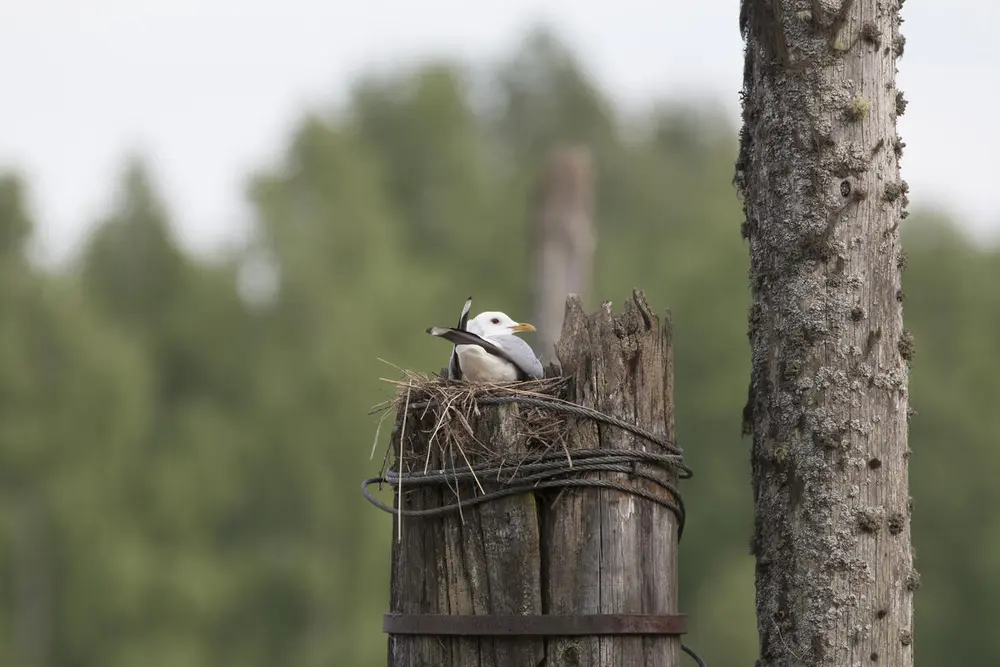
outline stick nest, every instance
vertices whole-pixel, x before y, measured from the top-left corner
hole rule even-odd
[[[403,369],[403,379],[380,379],[396,386],[395,396],[374,407],[373,414],[381,412],[380,423],[391,413],[396,413],[399,444],[391,467],[397,471],[413,472],[462,467],[474,472],[474,468],[505,466],[519,463],[556,448],[566,451],[566,443],[571,419],[562,413],[536,406],[517,405],[516,400],[521,397],[557,401],[563,400],[567,379],[559,377],[505,384],[490,384],[448,380],[436,375],[428,375]],[[487,410],[503,408],[515,404],[518,412],[514,443],[505,443],[502,451],[497,450],[496,443],[484,442],[477,434],[477,419]],[[421,444],[418,451],[406,446],[417,433],[418,429],[426,435],[426,450]],[[499,405],[480,405],[483,399],[507,399],[513,403]],[[383,461],[383,471],[389,460],[391,443]],[[482,492],[482,485],[477,478],[477,485]]]

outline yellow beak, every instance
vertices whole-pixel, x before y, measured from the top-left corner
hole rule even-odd
[[[511,330],[514,332],[533,332],[537,330],[532,324],[528,323],[521,323],[512,327]]]

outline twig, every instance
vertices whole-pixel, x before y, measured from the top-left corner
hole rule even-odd
[[[403,457],[402,453],[404,440],[406,435],[406,425],[410,395],[410,389],[408,386],[401,429],[399,443],[398,465],[400,466],[400,471],[402,474]],[[401,542],[403,517],[399,515],[397,525],[397,543]],[[401,480],[397,491],[400,504],[403,502],[403,486]]]

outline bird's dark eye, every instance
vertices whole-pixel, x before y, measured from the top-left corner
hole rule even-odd
[[[491,323],[495,324],[499,324],[500,322],[499,318],[495,318],[495,317],[491,319]]]

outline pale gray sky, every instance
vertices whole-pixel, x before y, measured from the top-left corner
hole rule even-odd
[[[675,93],[717,96],[737,123],[743,49],[737,26],[738,0],[667,2],[660,0],[364,0],[0,0],[0,168],[17,168],[27,175],[44,255],[63,255],[76,245],[85,226],[106,211],[123,157],[134,149],[149,157],[186,243],[206,251],[238,233],[248,214],[243,198],[243,183],[248,172],[277,158],[292,126],[305,110],[335,102],[359,71],[441,53],[485,62],[508,53],[531,24],[547,20],[577,51],[604,87],[621,100],[634,104]],[[901,85],[911,103],[899,125],[907,147],[902,167],[915,203],[940,202],[978,231],[1000,230],[1000,190],[993,184],[1000,173],[1000,131],[995,120],[1000,102],[1000,50],[992,47],[1000,20],[1000,4],[989,0],[909,1],[904,8],[906,53],[900,64]]]

